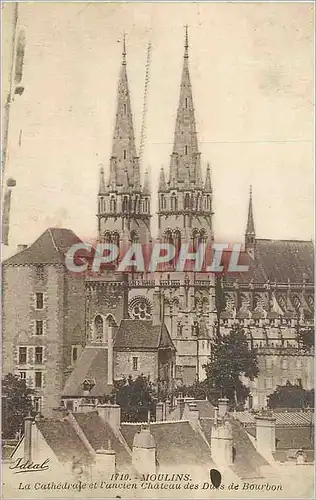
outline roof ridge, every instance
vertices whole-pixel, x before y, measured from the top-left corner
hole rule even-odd
[[[56,243],[52,233],[52,228],[48,228],[48,231],[52,241],[54,247],[57,252],[59,252],[59,250]]]

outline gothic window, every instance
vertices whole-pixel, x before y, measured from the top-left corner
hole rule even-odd
[[[139,242],[139,238],[136,232],[136,231],[133,230],[131,233],[130,239],[131,237],[131,243],[135,243]]]
[[[110,243],[111,241],[111,234],[109,232],[105,232],[104,235],[104,242],[106,243]]]
[[[118,246],[119,246],[119,242],[120,238],[118,233],[114,232],[112,235],[112,238],[111,239],[113,244],[117,245]]]
[[[126,159],[127,155],[127,151],[124,149],[123,154],[123,158]]]
[[[296,294],[293,298],[293,304],[296,310],[298,311],[301,305],[301,302],[298,296]]]
[[[206,200],[206,210],[210,210],[211,204],[210,195],[207,195]]]
[[[187,193],[185,194],[184,203],[184,209],[189,209],[190,207],[190,197],[189,193]]]
[[[178,230],[176,230],[174,234],[174,243],[176,250],[176,256],[178,256],[180,251],[181,243],[181,232]]]
[[[152,306],[149,300],[145,297],[140,296],[132,299],[129,305],[129,314],[132,319],[150,320],[152,316]]]
[[[115,213],[116,211],[116,201],[114,197],[111,197],[110,200],[110,211],[111,213]]]
[[[185,108],[188,108],[188,98],[185,98]]]
[[[128,210],[128,197],[126,196],[123,197],[122,208],[122,212],[127,212]]]
[[[206,232],[203,228],[200,232],[200,242],[205,243],[207,238],[206,236]]]
[[[123,115],[126,116],[127,112],[127,107],[125,103],[123,106]]]
[[[171,197],[171,209],[172,211],[176,211],[178,207],[177,198],[174,194]]]
[[[113,338],[113,334],[112,329],[117,326],[117,325],[114,318],[111,314],[109,314],[106,319],[105,322],[105,334],[104,341],[107,342],[109,338]]]
[[[166,200],[164,195],[162,194],[160,197],[160,209],[163,210],[166,208]]]
[[[97,315],[95,318],[94,322],[94,326],[95,340],[101,342],[103,341],[103,319],[101,315]]]

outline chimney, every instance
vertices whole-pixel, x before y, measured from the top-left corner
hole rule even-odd
[[[229,421],[221,421],[216,424],[214,418],[214,424],[211,431],[211,453],[212,457],[216,464],[226,466],[232,465],[233,461],[233,446],[232,429],[231,425]]]
[[[229,399],[224,397],[225,398],[219,398],[218,401],[218,414],[219,418],[223,418],[226,413],[228,413],[228,407]]]
[[[139,474],[154,473],[156,472],[156,446],[155,441],[152,435],[149,426],[145,428],[141,428],[140,432],[136,433],[134,437],[133,443],[132,456],[132,464]]]
[[[109,326],[108,331],[108,372],[107,376],[108,380],[108,385],[113,385],[113,328]]]
[[[26,249],[28,246],[27,244],[20,244],[18,245],[17,246],[17,252],[20,252]]]
[[[152,324],[155,325],[160,325],[161,323],[161,296],[160,291],[158,286],[156,286],[154,290],[153,297],[153,305]]]
[[[93,403],[89,403],[85,401],[83,401],[79,406],[79,411],[83,413],[87,413],[96,410],[96,405]]]
[[[156,421],[163,421],[164,419],[164,403],[162,402],[158,402],[156,405]]]
[[[272,414],[259,414],[255,417],[256,421],[256,445],[258,451],[261,455],[271,457],[271,454],[275,452],[275,425],[276,419]]]
[[[109,424],[114,431],[118,431],[120,428],[121,413],[121,409],[119,405],[115,404],[102,404],[104,405],[99,405],[97,406],[97,410],[99,415],[102,419],[105,422],[109,423]]]
[[[179,419],[181,420],[182,418],[185,406],[185,402],[183,397],[181,396],[180,395],[177,399],[177,405],[179,408]]]
[[[186,402],[185,407],[183,415],[183,419],[185,420],[189,420],[189,421],[191,425],[196,430],[199,425],[199,411],[195,402]]]
[[[31,462],[32,460],[32,433],[33,419],[31,415],[30,414],[24,418],[24,460],[27,461]]]
[[[95,473],[96,477],[101,477],[110,475],[115,474],[116,470],[116,456],[115,451],[111,449],[111,444],[110,439],[108,443],[107,449],[103,448],[96,450],[95,462]]]

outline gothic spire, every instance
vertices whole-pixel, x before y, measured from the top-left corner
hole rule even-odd
[[[204,188],[205,192],[212,193],[211,176],[210,166],[208,162],[207,167],[206,176],[205,180],[205,184]]]
[[[158,190],[159,192],[161,191],[165,191],[167,190],[167,186],[165,176],[164,168],[162,167],[161,166],[160,174]]]
[[[116,159],[112,166],[116,169],[112,174],[114,177],[116,186],[123,186],[126,181],[126,170],[131,181],[134,177],[134,158],[137,156],[136,151],[134,130],[127,74],[126,43],[124,34],[123,40],[122,57],[122,61],[118,85],[117,92],[117,102],[116,119],[113,137],[112,148],[112,158]]]
[[[188,170],[189,172],[189,184],[192,188],[201,177],[197,136],[192,92],[189,69],[189,52],[188,29],[186,25],[185,32],[184,55],[179,101],[178,105],[175,129],[173,150],[171,159],[170,170],[170,179],[175,178],[177,184],[183,184],[185,180]],[[178,161],[174,160],[176,155]]]
[[[105,181],[104,176],[104,170],[102,166],[100,169],[99,190],[99,195],[102,195],[106,193]]]
[[[249,198],[248,215],[246,231],[246,236],[255,236],[255,232],[254,221],[253,213],[252,194],[252,186],[250,186]]]

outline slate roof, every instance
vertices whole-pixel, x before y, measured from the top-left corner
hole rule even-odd
[[[314,247],[312,241],[279,240],[261,239],[257,239],[255,249],[255,258],[251,265],[251,272],[255,282],[263,282],[268,279],[272,281],[276,280],[277,283],[287,283],[288,279],[292,283],[302,283],[304,274],[307,282],[313,283],[314,267]]]
[[[84,433],[91,445],[95,451],[101,448],[107,449],[109,439],[111,442],[111,448],[116,452],[116,464],[120,470],[125,470],[131,468],[131,456],[122,444],[117,436],[116,436],[108,423],[103,421],[96,411],[84,413],[73,413],[74,417]]]
[[[76,365],[66,381],[63,393],[63,397],[83,397],[84,395],[82,384],[86,379],[94,381],[95,385],[89,393],[89,397],[93,397],[107,395],[111,393],[113,386],[108,384],[108,358],[107,349],[99,347],[91,347],[89,346],[84,348],[80,357],[77,361]]]
[[[3,264],[8,265],[46,264],[64,263],[64,256],[67,251],[73,244],[81,242],[81,241],[72,230],[61,228],[49,228],[30,246],[5,260]]]
[[[246,432],[239,422],[231,419],[233,442],[233,446],[236,451],[234,462],[231,468],[239,478],[254,478],[263,477],[260,468],[269,464],[266,461],[257,451]],[[202,429],[208,442],[211,446],[211,432],[214,420],[202,418],[200,421]]]
[[[155,350],[159,348],[168,348],[175,349],[167,329],[165,325],[153,325],[151,321],[138,320],[134,319],[123,319],[121,322],[115,338],[114,345],[115,350],[127,349],[136,350]]]
[[[311,426],[289,427],[291,426],[283,427],[276,427],[275,432],[276,440],[276,446],[277,450],[281,450],[298,449],[302,448],[308,450],[313,449],[314,445],[314,427],[310,425]],[[248,433],[254,437],[256,436],[256,431],[255,426],[250,426],[246,428]]]
[[[75,457],[81,459],[83,463],[87,464],[91,463],[93,459],[81,440],[71,426],[66,420],[46,419],[41,419],[36,424],[48,445],[53,451],[60,462],[65,463],[71,461],[75,455]]]
[[[296,427],[301,426],[312,425],[314,421],[314,413],[311,409],[310,411],[304,411],[274,412],[273,415],[276,419],[276,426],[294,426]],[[255,419],[256,414],[248,411],[242,411],[236,413],[236,418],[242,423],[246,425],[255,425],[256,420]]]
[[[154,437],[157,449],[157,459],[160,467],[178,465],[180,470],[182,465],[195,465],[204,464],[209,466],[214,465],[211,456],[211,451],[204,440],[198,433],[194,431],[189,422],[184,420],[176,422],[161,422],[150,424],[150,431]],[[126,441],[132,450],[134,434],[139,431],[141,427],[139,424],[121,424],[121,431]]]

